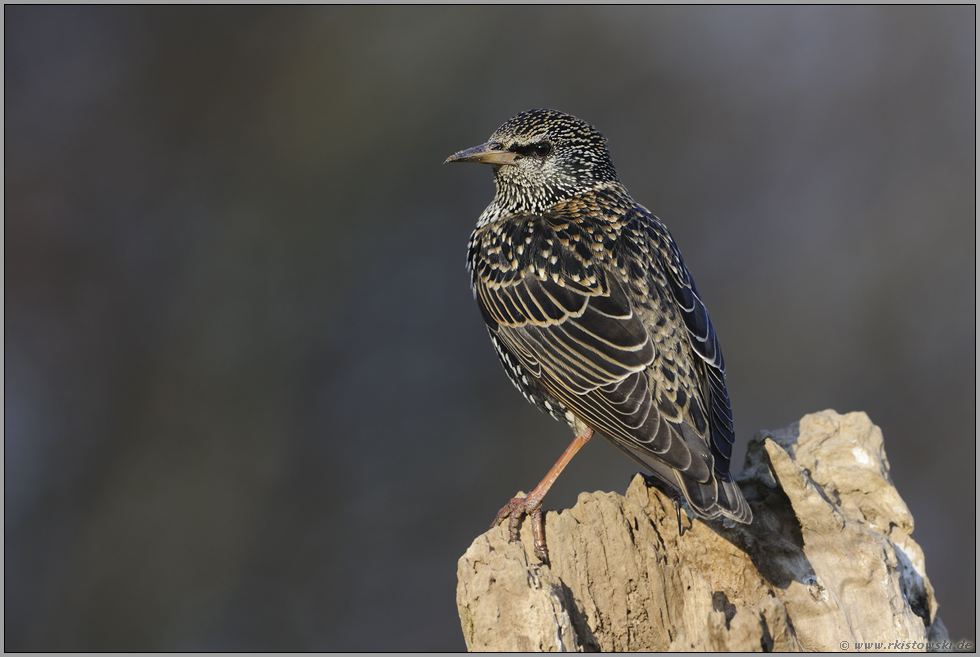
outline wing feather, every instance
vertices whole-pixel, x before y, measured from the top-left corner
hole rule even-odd
[[[641,318],[634,312],[622,284],[612,276],[606,276],[602,287],[606,294],[586,294],[530,275],[505,287],[491,287],[478,283],[478,298],[519,296],[538,299],[539,291],[555,301],[554,308],[564,308],[567,314],[540,322],[527,321],[514,326],[515,313],[501,311],[514,305],[503,302],[488,303],[488,311],[498,325],[494,333],[527,371],[534,373],[544,387],[577,415],[612,440],[629,445],[628,453],[647,453],[655,456],[671,467],[689,472],[698,481],[708,478],[708,468],[692,455],[691,449],[675,428],[663,420],[654,403],[654,393],[647,370],[656,355],[654,343]]]
[[[730,461],[735,437],[729,396],[725,382],[725,363],[715,330],[692,277],[683,260],[679,250],[671,238],[660,242],[669,245],[668,256],[672,264],[667,276],[672,294],[679,308],[694,351],[700,356],[706,366],[703,378],[707,380],[705,395],[710,403],[709,420],[712,453],[715,458],[714,468],[719,474],[726,475],[730,472]]]

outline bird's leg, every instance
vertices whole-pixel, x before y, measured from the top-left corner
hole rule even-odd
[[[658,478],[651,475],[644,475],[643,475],[647,485],[656,488],[667,495],[672,501],[676,515],[679,534],[680,538],[684,535],[686,530],[682,524],[681,517],[681,494],[671,486],[662,481]]]
[[[491,527],[492,528],[509,517],[510,542],[519,542],[519,530],[520,518],[526,514],[531,518],[534,541],[534,550],[536,557],[546,562],[548,557],[543,525],[542,500],[557,478],[577,452],[590,440],[595,432],[590,428],[586,427],[581,430],[541,482],[525,497],[515,497],[499,511]]]
[[[679,537],[683,536],[685,532],[685,529],[682,524],[681,518],[680,494],[674,491],[671,497],[675,510],[679,533]]]

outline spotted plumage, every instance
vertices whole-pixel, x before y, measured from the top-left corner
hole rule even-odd
[[[723,516],[748,524],[753,516],[729,472],[734,432],[722,354],[710,319],[678,249],[664,223],[631,198],[615,172],[602,134],[576,117],[551,110],[530,110],[517,115],[494,132],[487,143],[455,154],[448,161],[484,162],[493,165],[497,194],[481,216],[470,239],[467,262],[473,290],[498,355],[510,379],[530,402],[576,430],[577,440],[529,498],[517,498],[500,512],[498,520],[511,516],[512,537],[516,537],[517,517],[527,512],[540,524],[540,501],[564,464],[597,430],[668,487],[684,496],[695,513],[708,519]],[[542,526],[534,528],[539,555],[546,555]]]

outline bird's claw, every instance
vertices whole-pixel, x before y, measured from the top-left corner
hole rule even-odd
[[[528,497],[514,497],[499,512],[491,525],[491,529],[509,517],[509,526],[510,542],[520,542],[520,535],[519,530],[521,517],[525,515],[530,517],[532,525],[532,530],[534,537],[534,552],[537,557],[544,562],[548,562],[548,553],[544,535],[542,506],[540,500],[529,502]]]

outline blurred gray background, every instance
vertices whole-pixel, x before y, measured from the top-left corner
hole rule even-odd
[[[481,143],[513,113],[537,106],[577,114],[603,131],[625,186],[671,228],[704,297],[724,347],[737,430],[736,471],[750,436],[820,410],[865,411],[882,429],[895,483],[911,510],[951,638],[975,638],[975,7],[853,8],[105,8],[4,8],[5,172],[5,486],[5,649],[10,650],[443,650],[464,648],[454,602],[456,561],[513,492],[534,486],[571,439],[570,431],[525,403],[498,365],[469,289],[464,264],[467,235],[494,192],[489,168],[442,165],[453,151]],[[578,455],[546,500],[548,509],[571,506],[580,491],[624,490],[636,466],[600,439]]]

